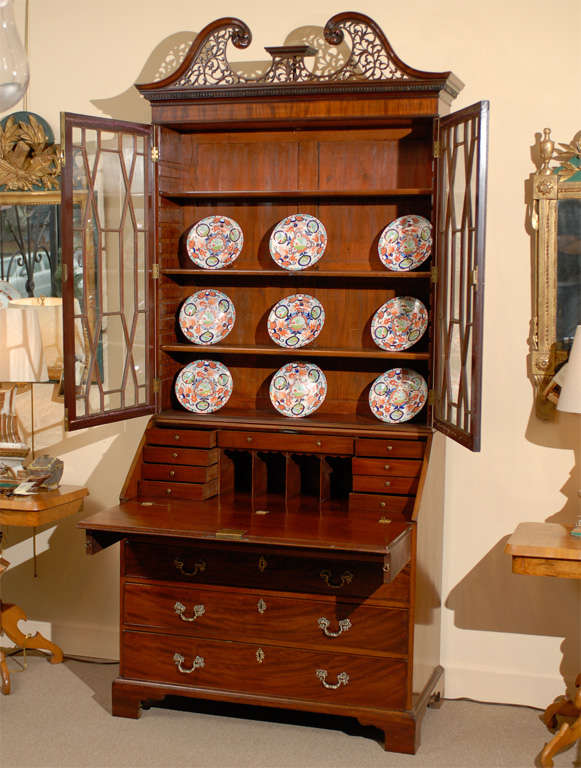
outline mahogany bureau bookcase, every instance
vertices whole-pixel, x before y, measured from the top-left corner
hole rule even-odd
[[[321,35],[322,54],[308,44],[266,48],[273,61],[250,76],[228,63],[227,47],[247,48],[252,36],[243,21],[229,17],[210,24],[197,36],[176,72],[137,88],[152,105],[152,126],[68,114],[64,116],[63,227],[66,419],[70,430],[144,414],[152,414],[117,505],[83,522],[89,552],[121,542],[121,630],[120,675],[113,685],[113,714],[137,718],[142,704],[174,695],[350,716],[384,730],[386,749],[414,753],[419,743],[419,728],[426,706],[443,688],[436,609],[440,540],[442,464],[431,449],[434,427],[472,450],[479,450],[485,196],[488,104],[484,102],[449,115],[449,106],[463,84],[452,74],[417,71],[398,59],[380,28],[365,15],[348,12],[331,18]],[[270,403],[269,384],[278,368],[291,361],[309,361],[324,370],[328,392],[320,408],[304,419],[281,415]],[[306,270],[284,270],[271,257],[267,243],[278,221],[305,212],[324,222],[329,242],[322,258]],[[368,403],[370,385],[390,368],[412,368],[427,381],[426,407],[405,423],[389,423],[373,416]],[[432,221],[433,247],[429,259],[416,269],[390,272],[378,258],[379,235],[393,219],[415,213]],[[320,335],[309,345],[290,350],[273,343],[265,327],[273,305],[296,292],[313,296],[324,306],[326,320]],[[373,313],[390,298],[408,296],[421,300],[428,310],[428,332],[408,350],[384,351],[370,337]],[[216,344],[194,344],[181,333],[178,313],[189,296],[202,288],[224,292],[237,310],[231,333]],[[215,412],[197,413],[181,406],[175,392],[176,376],[196,359],[225,364],[234,382],[229,402]],[[239,257],[223,269],[204,269],[188,258],[186,237],[193,224],[211,215],[233,218],[245,238]]]

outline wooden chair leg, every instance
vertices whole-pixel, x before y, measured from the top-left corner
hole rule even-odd
[[[7,695],[10,693],[10,679],[9,674],[6,663],[5,655],[4,651],[0,649],[0,668],[1,686],[1,690],[2,694]]]
[[[54,664],[63,662],[63,654],[62,649],[44,637],[41,633],[37,632],[32,636],[25,635],[17,626],[18,622],[27,618],[23,610],[16,605],[10,604],[3,604],[2,609],[1,618],[2,628],[6,635],[20,648],[46,650],[52,654],[49,662]]]
[[[542,768],[553,768],[554,764],[552,758],[556,753],[581,738],[581,716],[571,725],[567,723],[563,723],[558,731],[552,739],[545,746],[542,751],[540,761]]]

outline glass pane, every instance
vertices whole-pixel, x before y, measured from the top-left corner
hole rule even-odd
[[[135,136],[129,131],[117,134],[110,130],[76,129],[73,134],[79,145],[74,149],[73,188],[76,192],[74,211],[73,236],[76,291],[75,354],[76,416],[101,416],[108,411],[147,405],[151,375],[147,351],[149,347],[150,308],[148,300],[148,270],[145,195],[146,172],[145,157],[146,138],[142,135]],[[138,146],[142,154],[135,155]]]
[[[581,323],[581,199],[566,199],[557,201],[557,298],[556,337],[558,346],[567,350],[571,347],[577,326]]]

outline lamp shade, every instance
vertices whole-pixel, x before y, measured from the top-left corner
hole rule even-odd
[[[564,379],[558,401],[557,406],[557,410],[566,412],[581,413],[581,325],[578,325],[576,331],[568,362],[566,366],[562,369],[564,372]]]
[[[48,381],[47,367],[44,358],[39,319],[37,315],[18,308],[14,308],[9,305],[0,310],[0,381],[9,382],[37,382]]]

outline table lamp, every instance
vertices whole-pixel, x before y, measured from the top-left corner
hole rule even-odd
[[[563,381],[557,405],[557,410],[567,412],[581,414],[581,325],[578,325],[576,331],[568,362],[566,366],[562,369],[564,373]],[[578,512],[576,526],[572,531],[573,535],[581,536],[581,508]],[[581,500],[581,489],[577,493]]]

